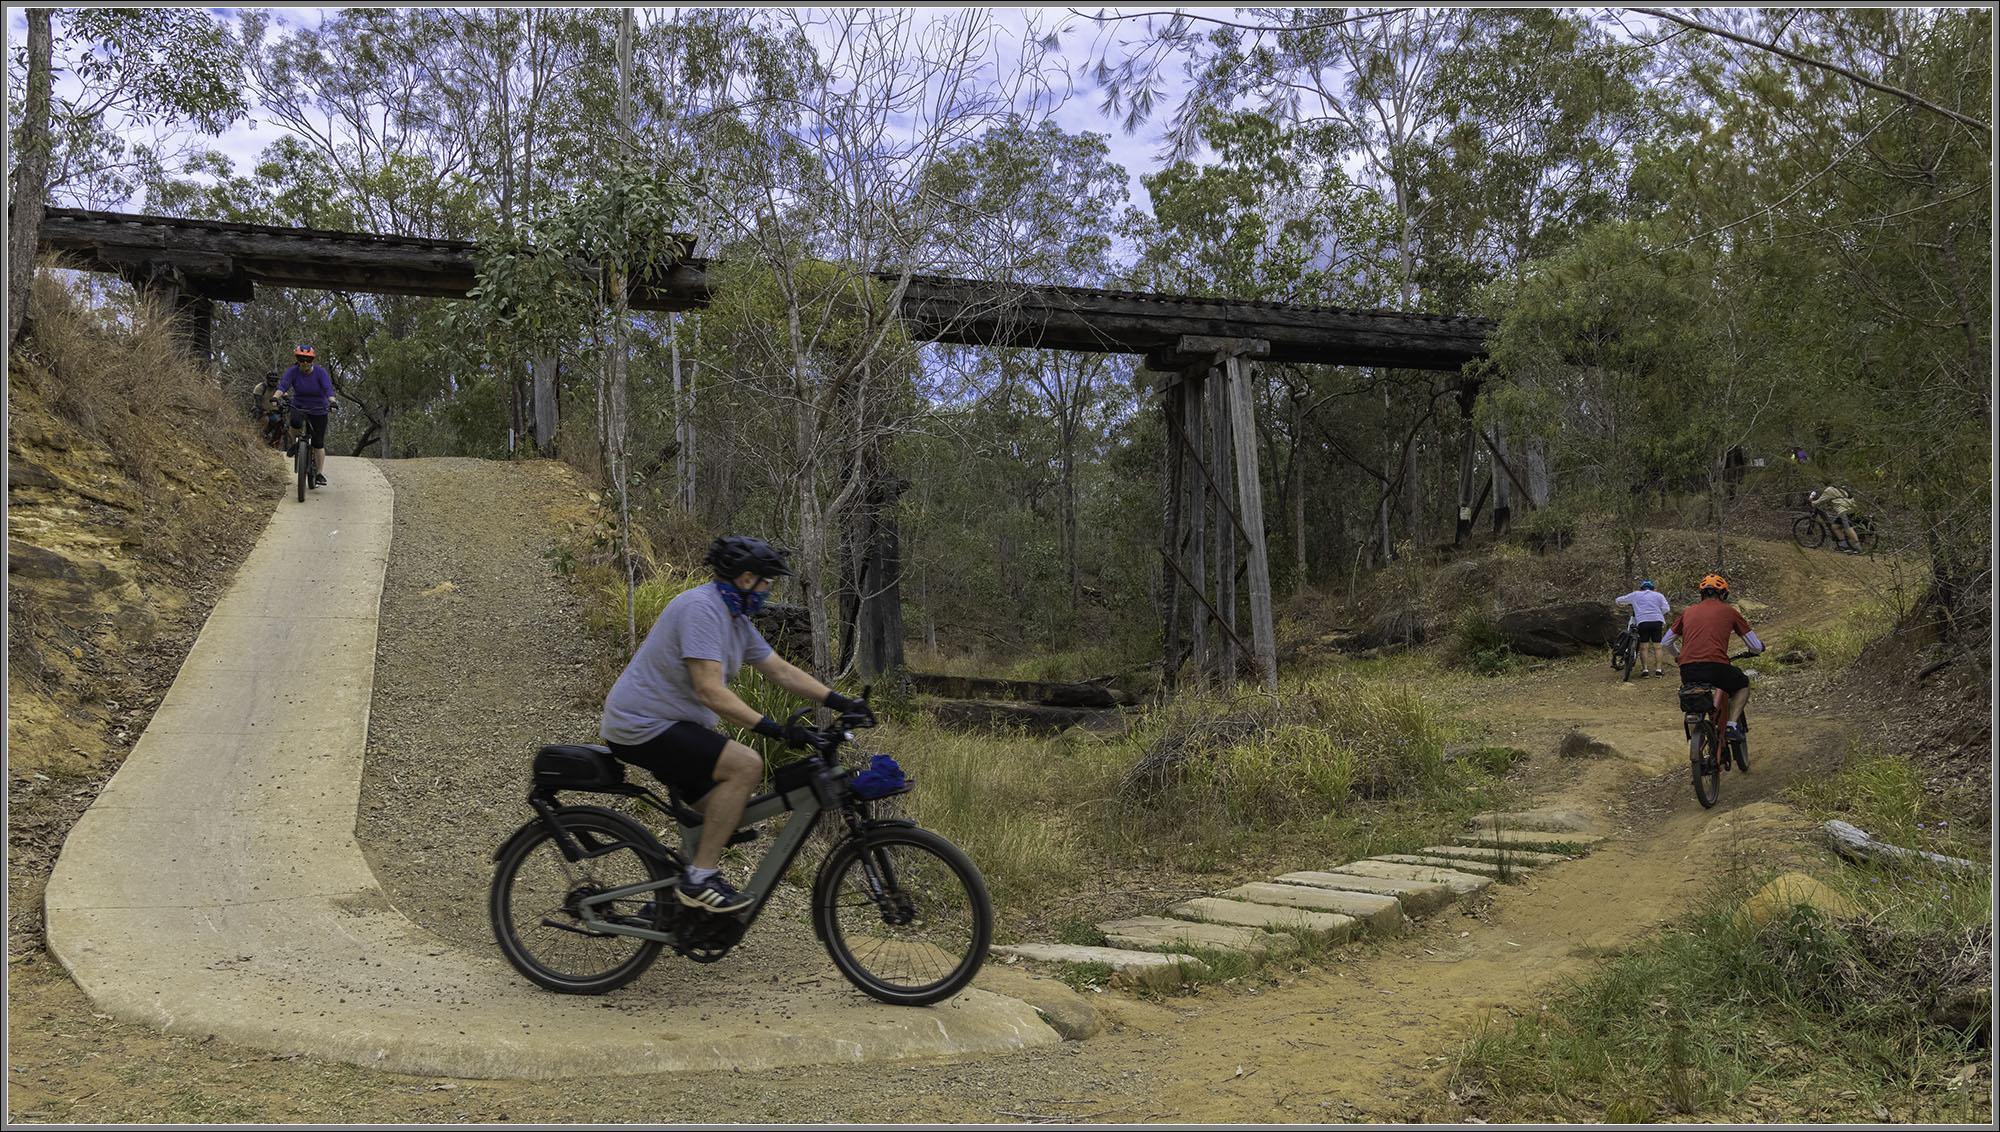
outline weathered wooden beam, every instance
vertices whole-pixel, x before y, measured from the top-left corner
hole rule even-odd
[[[908,279],[898,315],[917,339],[943,342],[1138,354],[1164,362],[1179,352],[1183,340],[1261,340],[1268,343],[1268,361],[1455,370],[1483,354],[1495,324],[1488,319],[1229,300],[1217,298],[918,276]],[[477,245],[469,241],[387,236],[49,208],[39,235],[42,248],[72,253],[92,270],[115,270],[112,259],[134,257],[179,262],[188,279],[209,280],[214,299],[244,293],[252,280],[269,285],[460,298],[475,286]],[[661,265],[665,277],[633,288],[632,307],[646,312],[697,309],[710,303],[711,291],[706,261],[693,256],[693,237],[682,237]]]
[[[1230,355],[1224,363],[1228,396],[1232,400],[1231,420],[1234,432],[1239,509],[1246,531],[1247,569],[1252,635],[1260,680],[1268,691],[1277,690],[1277,664],[1268,554],[1262,506],[1260,471],[1254,432],[1254,408],[1250,391],[1251,364],[1245,351]]]

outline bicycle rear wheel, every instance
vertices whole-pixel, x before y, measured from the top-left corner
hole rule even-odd
[[[1694,788],[1697,798],[1705,809],[1713,807],[1719,799],[1719,786],[1723,754],[1720,748],[1719,739],[1710,721],[1705,719],[1695,727],[1690,737],[1690,761]]]
[[[896,1005],[927,1005],[953,996],[972,980],[984,958],[992,935],[992,907],[981,875],[961,850],[939,835],[913,826],[872,830],[863,838],[850,838],[837,845],[822,864],[814,885],[813,920],[815,930],[841,974],[871,997]]]
[[[584,807],[558,811],[565,826],[587,854],[577,861],[567,861],[549,828],[535,821],[503,848],[489,893],[489,918],[501,951],[517,971],[542,987],[563,993],[592,994],[608,992],[635,980],[656,959],[662,944],[631,936],[610,934],[584,927],[576,902],[585,897],[642,881],[668,879],[670,870],[635,848],[645,832],[617,814]],[[653,926],[662,921],[658,910],[646,907],[668,898],[664,889],[596,907],[597,917]]]
[[[1807,515],[1796,519],[1793,528],[1793,537],[1799,546],[1810,549],[1820,547],[1825,540],[1826,532],[1815,516]]]
[[[1862,552],[1872,554],[1875,550],[1879,541],[1877,533],[1873,527],[1855,524],[1855,541]]]
[[[1619,667],[1622,671],[1622,681],[1629,682],[1637,665],[1637,649],[1635,644],[1628,643],[1621,654],[1622,662]]]

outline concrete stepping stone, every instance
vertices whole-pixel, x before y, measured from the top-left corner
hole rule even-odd
[[[1465,858],[1457,858],[1416,854],[1383,854],[1369,859],[1373,860],[1421,866],[1429,866],[1474,874],[1494,879],[1500,879],[1502,870],[1500,865],[1494,862]],[[1518,867],[1513,871],[1526,872],[1526,867]]]
[[[1456,898],[1446,885],[1419,881],[1314,871],[1303,871],[1285,874],[1277,878],[1278,882],[1392,896],[1400,901],[1406,914],[1412,916],[1426,915],[1444,907]]]
[[[1503,860],[1516,866],[1535,867],[1575,859],[1568,855],[1508,847],[1491,846],[1451,845],[1447,846],[1427,846],[1416,851],[1421,855],[1497,862]]]
[[[1528,811],[1488,812],[1476,815],[1467,821],[1468,828],[1491,830],[1495,828],[1520,830],[1585,832],[1594,828],[1594,823],[1586,816],[1570,811],[1550,809],[1536,809]]]
[[[1401,903],[1391,896],[1288,884],[1259,882],[1242,885],[1219,893],[1222,897],[1251,903],[1308,909],[1351,916],[1365,926],[1365,930],[1378,935],[1396,932],[1403,926],[1404,916]]]
[[[1099,963],[1109,966],[1115,978],[1162,989],[1178,988],[1190,976],[1205,976],[1209,968],[1197,958],[1185,954],[1135,951],[1104,947],[1094,947],[1059,944],[1026,943],[993,946],[991,953],[1038,961],[1078,964]]]
[[[1566,845],[1576,845],[1587,849],[1605,840],[1605,835],[1580,832],[1565,832],[1555,833],[1504,829],[1496,831],[1489,829],[1457,836],[1454,840],[1463,845],[1501,845],[1526,848],[1539,847],[1554,848]]]
[[[1287,934],[1270,932],[1251,927],[1156,917],[1136,917],[1097,924],[1111,946],[1136,950],[1186,950],[1196,947],[1245,954],[1260,960],[1290,953],[1299,946],[1296,938]]]
[[[1176,905],[1170,910],[1172,915],[1205,922],[1234,924],[1300,933],[1333,942],[1345,942],[1356,934],[1360,924],[1352,917],[1343,914],[1245,902],[1217,897],[1202,897]]]
[[[1337,866],[1331,871],[1350,874],[1432,882],[1444,885],[1460,898],[1480,891],[1494,884],[1493,878],[1444,867],[1410,864],[1377,859],[1368,859]]]

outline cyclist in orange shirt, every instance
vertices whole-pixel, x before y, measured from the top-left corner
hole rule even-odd
[[[1660,646],[1671,651],[1680,667],[1683,686],[1705,683],[1730,693],[1730,717],[1727,725],[1731,738],[1743,735],[1741,720],[1749,689],[1749,677],[1729,662],[1729,643],[1732,633],[1741,636],[1755,655],[1765,649],[1738,610],[1728,604],[1729,584],[1723,576],[1711,573],[1699,582],[1701,600],[1683,610],[1664,634]]]

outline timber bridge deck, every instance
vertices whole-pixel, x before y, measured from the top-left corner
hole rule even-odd
[[[899,313],[915,338],[937,342],[1144,355],[1153,369],[1182,369],[1181,339],[1254,339],[1269,343],[1264,361],[1454,370],[1483,354],[1495,323],[1484,318],[1231,300],[1213,297],[914,275],[908,280]],[[309,229],[52,207],[45,210],[38,242],[82,269],[117,274],[144,290],[158,290],[205,325],[215,302],[251,302],[257,285],[464,299],[477,283],[477,243],[469,241]],[[662,312],[701,309],[712,300],[707,259],[694,256],[691,236],[654,282],[632,288],[633,309]],[[204,325],[189,328],[199,348],[207,345]],[[901,276],[881,272],[877,277],[893,285]]]
[[[1165,376],[1155,385],[1172,445],[1164,466],[1165,668],[1170,675],[1188,663],[1196,680],[1234,682],[1246,662],[1266,688],[1275,688],[1277,663],[1250,377],[1254,365],[1274,362],[1372,366],[1448,372],[1460,412],[1459,536],[1464,537],[1480,504],[1472,496],[1475,451],[1472,407],[1482,381],[1461,367],[1483,356],[1496,324],[1490,319],[880,272],[876,278],[903,289],[896,312],[914,339],[946,343],[1141,355],[1147,368]],[[478,246],[468,241],[280,227],[50,207],[44,213],[38,243],[76,268],[116,274],[174,309],[187,351],[206,364],[215,302],[252,302],[258,285],[464,299],[477,284]],[[694,238],[681,236],[671,257],[628,293],[633,309],[662,312],[701,309],[713,299],[707,259],[694,256]],[[1495,477],[1495,522],[1502,523],[1504,482]],[[1506,462],[1489,437],[1497,466]]]

